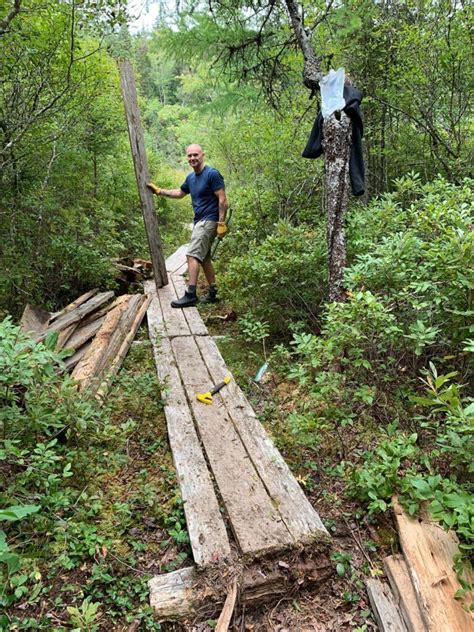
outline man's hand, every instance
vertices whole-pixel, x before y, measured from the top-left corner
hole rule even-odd
[[[161,188],[150,182],[145,185],[155,194],[160,196]]]
[[[224,222],[218,222],[217,227],[217,236],[220,240],[221,239],[226,235],[228,231],[228,227],[226,223]]]

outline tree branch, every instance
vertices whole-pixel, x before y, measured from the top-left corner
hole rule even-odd
[[[7,32],[9,26],[12,20],[17,16],[21,9],[21,0],[14,0],[14,4],[8,15],[4,19],[0,20],[0,36]]]

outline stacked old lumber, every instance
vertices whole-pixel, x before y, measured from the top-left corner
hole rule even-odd
[[[140,258],[125,257],[121,258],[112,259],[113,266],[115,267],[116,271],[115,279],[119,287],[120,293],[126,293],[137,289],[139,283],[143,282],[143,280],[151,278],[153,274],[153,267],[151,262]]]
[[[79,390],[87,389],[97,395],[104,395],[111,380],[118,370],[128,350],[148,307],[150,298],[141,294],[123,295],[115,298],[113,291],[101,292],[95,289],[87,292],[58,312],[52,313],[28,304],[25,308],[20,324],[23,330],[31,336],[34,341],[41,342],[51,334],[57,334],[56,350],[71,349],[72,353],[64,361],[64,370],[72,372],[72,376],[78,383]]]
[[[416,517],[411,517],[405,513],[397,499],[393,499],[394,512],[402,550],[402,554],[388,556],[384,560],[385,573],[389,581],[389,585],[377,579],[368,579],[366,585],[374,614],[381,632],[468,632],[474,629],[474,615],[463,608],[469,605],[468,594],[462,599],[454,599],[460,587],[453,566],[453,558],[458,551],[458,540],[453,532],[447,532],[425,512]]]

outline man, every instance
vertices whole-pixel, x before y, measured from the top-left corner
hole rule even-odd
[[[179,189],[166,190],[158,187],[151,183],[147,185],[155,194],[175,199],[181,199],[190,193],[194,212],[194,226],[187,252],[189,284],[187,289],[181,298],[171,302],[171,306],[177,308],[183,308],[196,305],[197,301],[196,288],[201,265],[209,286],[207,295],[201,300],[205,303],[213,303],[217,301],[217,289],[214,269],[210,256],[211,247],[216,235],[220,238],[224,237],[227,231],[225,220],[228,204],[225,193],[225,187],[223,178],[219,171],[209,166],[204,164],[204,152],[198,144],[191,144],[186,151],[187,161],[193,169]]]

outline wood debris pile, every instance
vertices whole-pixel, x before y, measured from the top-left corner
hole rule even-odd
[[[153,268],[151,262],[140,258],[123,257],[118,259],[112,259],[112,262],[117,271],[115,278],[118,285],[120,294],[131,292],[137,289],[139,283],[153,276]]]
[[[114,291],[100,292],[96,289],[83,294],[60,311],[52,313],[28,304],[25,308],[21,321],[22,330],[28,333],[37,342],[43,341],[50,334],[57,333],[56,351],[73,348],[74,352],[64,360],[65,368],[78,383],[79,390],[87,389],[98,396],[104,395],[112,378],[118,371],[145,314],[151,298],[143,294],[122,295],[115,299]]]
[[[460,588],[453,566],[453,558],[458,552],[458,540],[453,532],[447,532],[424,512],[417,518],[408,516],[402,508],[397,499],[393,499],[396,521],[403,554],[387,556],[384,560],[385,570],[390,586],[378,579],[368,579],[366,585],[374,614],[381,632],[395,631],[400,632],[468,632],[474,629],[474,615],[466,609],[470,601],[468,593],[460,599],[455,599],[455,595]]]

